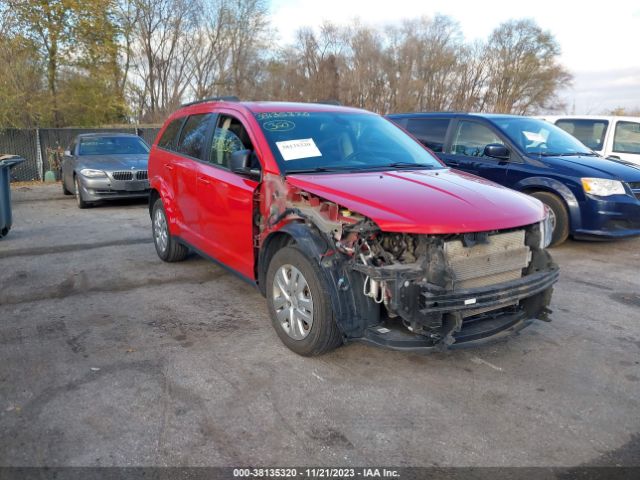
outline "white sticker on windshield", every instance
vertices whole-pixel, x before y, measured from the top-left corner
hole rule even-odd
[[[523,131],[524,136],[531,142],[536,142],[545,143],[546,141],[545,137],[541,134],[536,132]]]
[[[322,155],[312,138],[304,139],[285,141],[275,142],[282,156],[285,161],[322,156]]]

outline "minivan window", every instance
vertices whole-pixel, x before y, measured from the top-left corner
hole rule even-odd
[[[551,156],[557,156],[594,155],[592,151],[575,138],[562,129],[549,122],[529,117],[505,116],[503,117],[492,117],[490,121],[500,129],[506,136],[524,152],[530,155]]]
[[[605,136],[609,122],[605,120],[577,119],[560,119],[554,124],[580,140],[586,146],[594,150],[602,150]]]
[[[450,119],[420,118],[410,118],[407,123],[406,129],[418,139],[423,144],[435,152],[442,152],[444,144],[445,137],[450,123]]]
[[[184,117],[183,117],[172,120],[169,124],[163,133],[161,137],[158,142],[158,147],[159,147],[171,150],[175,149],[175,141],[177,136],[184,121]]]
[[[640,154],[640,123],[624,121],[618,121],[615,130],[613,150],[615,152],[621,153]]]
[[[445,168],[439,161],[418,143],[393,123],[375,114],[335,112],[336,111],[318,112],[295,111],[297,112],[278,112],[256,113],[255,116],[283,173],[317,173],[341,171],[376,170],[383,170],[409,168],[418,169],[438,169]]]
[[[195,158],[201,159],[206,138],[206,136],[212,114],[208,113],[206,114],[200,114],[189,116],[182,129],[176,152]]]
[[[451,148],[451,153],[459,155],[478,157],[484,156],[484,150],[487,145],[492,144],[504,144],[502,140],[488,127],[477,122],[460,121],[456,130]]]

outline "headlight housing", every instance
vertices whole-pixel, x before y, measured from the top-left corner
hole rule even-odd
[[[80,170],[80,174],[86,177],[91,178],[106,177],[106,173],[105,172],[100,170],[92,169],[85,168]]]
[[[542,249],[547,248],[550,244],[552,240],[553,232],[554,227],[551,215],[548,207],[547,206],[545,218],[539,223],[540,233],[540,243],[539,247]]]
[[[627,193],[622,182],[616,180],[596,178],[581,178],[582,185],[585,192],[592,195],[600,196],[623,195]]]

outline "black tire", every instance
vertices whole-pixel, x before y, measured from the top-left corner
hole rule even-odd
[[[176,238],[171,235],[169,229],[165,211],[161,199],[157,199],[153,205],[152,214],[152,231],[155,248],[159,258],[166,262],[178,262],[184,260],[188,253],[188,248],[178,242]],[[166,241],[163,245],[161,238],[161,230],[158,229],[163,229],[166,236]],[[157,215],[162,215],[163,222],[156,223]]]
[[[69,196],[74,194],[74,193],[68,190],[65,183],[64,179],[63,177],[61,181],[62,185],[62,190],[63,194]]]
[[[74,176],[74,182],[76,201],[78,208],[83,209],[85,209],[91,207],[92,205],[91,203],[84,200],[82,196],[82,190],[81,192],[79,181],[77,176]]]
[[[550,246],[551,247],[559,245],[567,239],[569,235],[569,217],[567,209],[562,199],[550,192],[538,191],[531,193],[531,195],[541,201],[551,209],[555,218],[555,225]]]
[[[10,229],[11,228],[6,227],[0,230],[0,238],[4,237],[9,233]]]
[[[272,323],[281,341],[292,351],[303,356],[314,356],[323,354],[338,347],[342,342],[342,335],[336,323],[328,294],[330,290],[317,263],[312,261],[301,251],[295,247],[284,247],[274,255],[269,265],[266,277],[266,283],[267,301]],[[278,320],[274,303],[274,282],[276,274],[283,265],[291,265],[300,271],[308,285],[313,304],[313,319],[310,329],[305,337],[301,339],[292,338]]]

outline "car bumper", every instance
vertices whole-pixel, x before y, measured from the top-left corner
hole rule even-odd
[[[113,200],[131,198],[143,198],[148,196],[150,191],[148,180],[119,181],[108,178],[90,178],[82,177],[79,183],[85,201]]]
[[[453,333],[448,341],[434,341],[426,336],[411,333],[390,323],[386,323],[369,327],[362,338],[355,339],[387,348],[406,351],[428,351],[475,346],[495,341],[509,336],[527,326],[537,319],[547,320],[549,302],[553,285],[558,281],[559,269],[555,265],[550,269],[530,274],[515,280],[486,287],[439,293],[435,293],[423,290],[420,294],[424,299],[418,308],[427,315],[438,313],[456,313],[464,315],[464,311],[488,308],[508,304],[513,306],[493,313],[489,312],[482,316],[465,318],[459,330]]]
[[[598,197],[590,197],[581,205],[582,219],[582,226],[572,232],[575,237],[582,238],[597,238],[608,239],[621,238],[640,235],[640,199],[625,195],[605,200]]]

